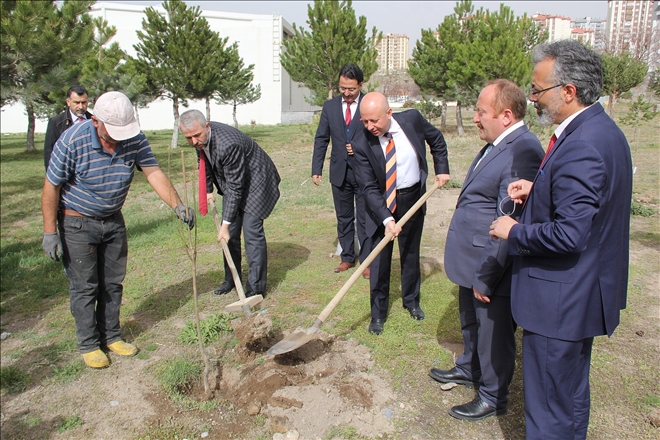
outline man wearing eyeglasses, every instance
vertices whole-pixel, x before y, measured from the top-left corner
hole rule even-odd
[[[547,125],[558,124],[538,173],[533,181],[523,180],[510,183],[508,192],[514,201],[525,204],[519,222],[503,215],[490,226],[492,236],[508,240],[508,252],[514,256],[511,301],[513,317],[523,329],[523,372],[527,439],[585,439],[587,434],[590,406],[589,377],[591,353],[595,335],[611,335],[619,323],[621,309],[625,308],[627,295],[629,222],[632,187],[632,164],[629,146],[623,133],[609,117],[598,102],[603,81],[601,58],[576,41],[566,40],[537,46],[533,55],[534,69],[530,98],[537,110],[539,122]]]
[[[317,187],[322,182],[322,172],[328,145],[332,140],[330,168],[330,179],[337,221],[337,230],[341,253],[341,262],[333,271],[342,272],[355,266],[356,260],[354,239],[355,235],[355,223],[357,223],[357,232],[360,248],[360,261],[364,260],[371,249],[367,241],[362,195],[355,180],[353,150],[350,144],[357,128],[361,128],[359,102],[364,95],[361,91],[363,79],[363,73],[357,65],[347,64],[339,71],[339,85],[340,95],[326,102],[323,107],[315,138],[312,162],[312,180]],[[363,273],[364,278],[369,278],[369,267]]]
[[[508,198],[507,189],[511,182],[521,179],[533,179],[541,162],[543,150],[537,137],[529,131],[523,120],[527,110],[526,96],[518,86],[503,78],[487,83],[479,95],[473,120],[479,130],[479,137],[487,143],[476,156],[466,175],[448,231],[445,249],[445,271],[448,278],[459,286],[459,314],[463,338],[464,351],[451,370],[430,369],[430,377],[442,383],[452,382],[480,388],[472,402],[452,407],[448,414],[460,419],[475,421],[494,415],[501,415],[507,413],[509,385],[514,373],[516,349],[514,336],[515,330],[510,307],[511,259],[507,252],[506,242],[488,237],[488,227],[497,216],[510,214],[516,219],[522,210]]]

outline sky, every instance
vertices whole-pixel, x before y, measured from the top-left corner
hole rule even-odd
[[[410,51],[414,46],[416,41],[421,38],[421,29],[435,29],[443,20],[445,16],[452,14],[456,1],[382,1],[353,1],[352,6],[357,16],[366,16],[369,31],[374,26],[385,34],[406,34],[410,39]],[[522,16],[525,12],[529,17],[536,12],[540,13],[566,16],[573,19],[587,17],[607,19],[607,0],[598,0],[584,1],[575,0],[571,1],[473,1],[476,10],[481,7],[490,10],[498,10],[501,2],[513,9],[515,15]],[[308,1],[204,1],[185,0],[190,5],[199,5],[201,9],[206,10],[260,14],[281,14],[286,21],[309,30],[307,23],[307,5],[314,2]],[[141,1],[121,1],[125,3],[155,6],[161,5],[162,1]]]

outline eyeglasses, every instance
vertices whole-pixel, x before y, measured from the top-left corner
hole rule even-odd
[[[512,201],[510,196],[507,195],[499,201],[499,209],[502,215],[506,216],[510,216],[513,215],[516,209],[516,204]],[[505,212],[504,209],[504,204],[507,204],[507,199],[512,205],[512,209]]]
[[[530,95],[535,96],[541,93],[555,88],[563,86],[567,84],[561,83],[550,87],[539,90],[534,90],[534,87],[530,88],[530,92],[529,93]]]
[[[340,86],[339,89],[342,92],[348,91],[349,92],[353,92],[357,90],[357,88],[355,87],[344,87]]]

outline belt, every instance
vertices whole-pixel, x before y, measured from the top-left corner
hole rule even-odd
[[[419,182],[407,188],[406,188],[396,189],[398,195],[399,194],[406,194],[419,189],[420,188],[420,184]]]
[[[64,209],[62,210],[61,211],[62,215],[66,216],[83,217],[90,218],[96,220],[106,220],[114,216],[115,215],[114,213],[110,215],[106,216],[96,216],[84,215],[74,210],[68,209]]]

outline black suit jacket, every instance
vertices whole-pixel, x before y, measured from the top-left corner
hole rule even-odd
[[[384,220],[392,215],[386,205],[386,185],[385,160],[379,139],[363,128],[357,132],[353,140],[353,147],[357,166],[356,179],[363,192],[366,208],[366,231],[368,236],[373,236]],[[447,146],[441,132],[431,124],[416,110],[412,109],[400,113],[396,113],[392,116],[401,127],[413,146],[417,156],[420,169],[420,182],[422,186],[422,192],[426,191],[426,181],[428,173],[425,144],[429,145],[434,164],[434,174],[449,174],[449,168],[447,154]]]
[[[330,169],[330,183],[336,186],[343,185],[346,175],[348,156],[345,145],[351,142],[356,131],[362,128],[360,117],[359,104],[365,94],[360,93],[356,111],[347,130],[345,122],[345,115],[342,111],[342,96],[340,95],[325,102],[315,137],[312,164],[312,175],[322,175],[323,166],[329,141],[332,141]]]
[[[207,184],[207,193],[213,192],[213,184],[217,187],[218,191],[223,197],[223,220],[233,223],[239,213],[245,212],[253,216],[264,219],[270,215],[280,195],[278,185],[281,179],[275,165],[267,154],[256,142],[236,128],[217,122],[210,122],[211,136],[209,148],[211,156],[206,168]]]
[[[61,113],[49,119],[44,144],[44,164],[46,169],[47,169],[54,145],[64,131],[74,125],[68,106],[67,109]],[[90,119],[92,115],[89,111],[85,113],[87,119]]]

